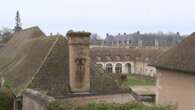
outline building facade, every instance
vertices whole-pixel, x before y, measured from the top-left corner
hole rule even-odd
[[[94,45],[99,46],[103,46],[123,48],[161,48],[159,47],[164,48],[173,46],[179,43],[184,37],[185,36],[181,36],[178,32],[176,33],[145,33],[143,34],[138,31],[137,32],[128,34],[127,33],[115,35],[107,34],[105,39],[101,39],[101,40],[94,37],[91,40],[91,44]]]
[[[128,48],[130,49],[124,48],[91,48],[92,58],[95,62],[107,72],[109,73],[122,74],[139,74],[149,76],[155,76],[156,72],[156,68],[152,66],[149,66],[148,64],[152,58],[153,59],[156,56],[162,52],[162,50],[156,49],[134,49]]]

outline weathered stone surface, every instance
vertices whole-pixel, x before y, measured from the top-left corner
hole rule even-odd
[[[47,106],[50,102],[55,101],[55,99],[46,95],[40,93],[40,92],[32,90],[33,89],[28,89],[24,91],[23,96],[23,110],[47,110]]]
[[[90,53],[89,44],[90,36],[89,38],[90,33],[78,32],[72,32],[67,34],[68,38],[69,46],[69,79],[70,87],[72,92],[85,92],[90,91]]]

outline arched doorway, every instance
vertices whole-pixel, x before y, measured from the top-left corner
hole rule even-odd
[[[117,63],[115,67],[115,72],[118,73],[122,73],[122,64],[118,63]]]
[[[110,64],[106,64],[106,72],[111,73],[113,72],[113,68],[112,64],[108,63]]]
[[[132,73],[131,66],[131,65],[132,64],[129,63],[125,64],[125,72],[129,74]]]

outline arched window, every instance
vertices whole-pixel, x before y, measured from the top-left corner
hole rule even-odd
[[[106,72],[111,73],[112,73],[113,66],[111,65],[113,64],[108,63],[110,64],[106,64]]]
[[[122,73],[122,64],[118,63],[117,63],[115,67],[115,72],[118,73]]]

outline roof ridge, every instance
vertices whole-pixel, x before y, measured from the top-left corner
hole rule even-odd
[[[53,43],[48,52],[41,63],[39,67],[36,71],[32,78],[26,85],[24,88],[27,88],[31,83],[34,79],[42,67],[45,63],[45,62],[52,51],[56,44],[59,39],[59,37],[56,37],[56,39]],[[17,92],[19,93],[21,92]],[[18,95],[20,94],[16,94]]]

